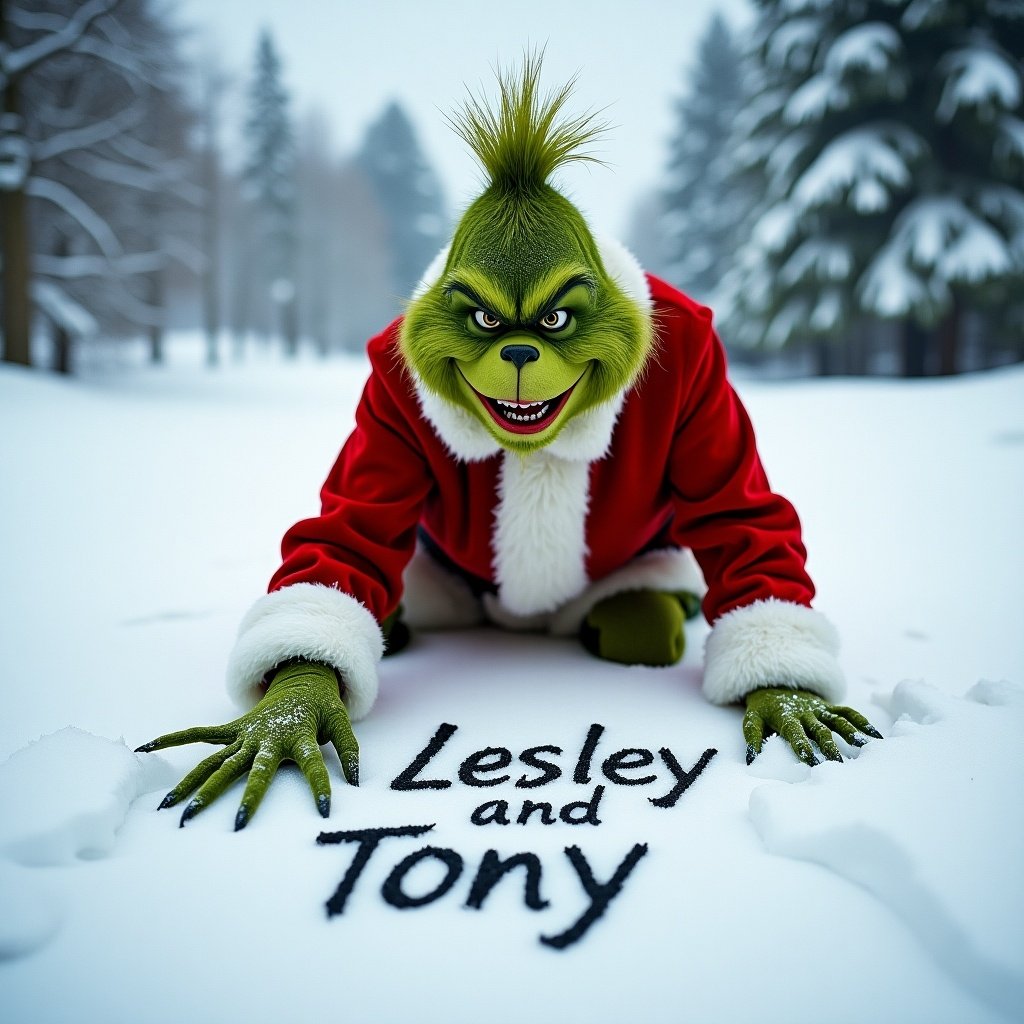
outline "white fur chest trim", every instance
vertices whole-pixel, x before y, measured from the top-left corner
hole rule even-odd
[[[507,452],[503,456],[492,537],[495,575],[500,605],[520,616],[553,611],[581,592],[587,584],[585,530],[589,499],[589,464],[585,461],[567,460],[543,450],[524,457]]]

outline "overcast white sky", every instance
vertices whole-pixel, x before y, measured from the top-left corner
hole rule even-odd
[[[578,70],[576,109],[607,108],[605,116],[614,126],[599,154],[611,166],[569,168],[560,181],[599,230],[622,236],[635,199],[657,182],[665,161],[672,100],[682,91],[685,72],[710,13],[720,9],[735,26],[749,19],[747,0],[511,0],[490,4],[481,0],[179,0],[179,21],[195,30],[192,48],[213,53],[240,88],[249,75],[260,27],[269,26],[279,47],[298,118],[318,107],[331,127],[332,147],[341,155],[357,146],[364,130],[391,98],[400,101],[415,122],[421,144],[442,177],[450,211],[455,214],[476,194],[479,177],[463,145],[444,124],[441,112],[456,106],[468,87],[493,94],[492,66],[515,63],[527,46],[546,46],[544,82],[554,87]]]

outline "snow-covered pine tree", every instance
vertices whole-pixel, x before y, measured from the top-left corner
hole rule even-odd
[[[720,314],[725,300],[720,284],[733,262],[753,200],[748,182],[736,173],[734,128],[745,101],[743,51],[724,17],[718,14],[713,16],[699,44],[697,62],[690,71],[684,95],[676,102],[677,125],[670,142],[668,181],[661,195],[661,231],[664,236],[664,273],[674,283],[698,300],[713,305]]]
[[[393,311],[397,312],[403,299],[407,298],[429,263],[443,245],[446,237],[447,221],[440,183],[419,145],[409,117],[397,102],[392,102],[369,128],[359,151],[356,162],[366,176],[387,224],[393,263],[394,300]]]
[[[855,0],[839,5],[810,0],[759,0],[755,33],[761,94],[747,113],[751,133],[739,156],[763,175],[763,198],[730,286],[738,308],[729,328],[750,343],[785,344],[794,340],[818,340],[826,369],[832,343],[849,335],[866,316],[894,320],[904,325],[903,372],[914,375],[939,366],[935,354],[942,338],[942,369],[955,368],[960,323],[965,310],[1000,309],[1008,314],[1024,286],[1024,196],[1019,187],[1024,141],[1021,35],[1024,5],[988,0]]]
[[[296,310],[296,140],[290,113],[290,99],[283,82],[281,62],[270,32],[265,29],[259,37],[253,73],[248,92],[248,109],[244,129],[246,155],[243,170],[243,192],[249,208],[248,240],[243,240],[239,257],[248,261],[235,278],[246,295],[239,308],[251,310],[253,327],[280,331],[287,354],[295,355],[299,343]]]

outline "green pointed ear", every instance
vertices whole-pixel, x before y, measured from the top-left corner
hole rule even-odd
[[[604,130],[588,116],[569,121],[560,115],[573,83],[542,100],[538,91],[540,59],[528,56],[518,77],[499,74],[500,99],[494,109],[472,99],[452,123],[477,154],[490,178],[485,191],[470,205],[456,229],[442,276],[411,303],[402,327],[402,352],[427,389],[474,416],[503,447],[526,453],[550,443],[574,417],[622,392],[640,373],[652,346],[652,329],[646,306],[628,297],[609,276],[587,224],[578,209],[546,180],[556,168],[574,160],[593,160],[579,150]]]

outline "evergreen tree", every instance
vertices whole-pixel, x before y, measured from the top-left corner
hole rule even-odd
[[[737,172],[735,158],[735,126],[745,100],[743,55],[724,17],[715,14],[701,40],[696,64],[691,73],[685,94],[676,104],[678,124],[670,143],[669,182],[662,196],[662,230],[665,236],[665,272],[671,281],[699,300],[718,306],[723,300],[721,284],[739,246],[742,228],[752,204],[750,188]]]
[[[865,0],[836,6],[811,0],[760,0],[756,37],[761,94],[748,113],[752,131],[745,158],[763,177],[763,198],[731,286],[740,312],[732,327],[749,341],[780,345],[796,339],[817,340],[827,370],[835,339],[846,337],[866,315],[903,323],[905,373],[921,374],[930,366],[954,370],[964,311],[997,308],[1009,314],[1024,286],[1024,195],[1018,185],[1024,161],[1022,54],[1024,6],[995,0]]]
[[[440,184],[419,146],[411,122],[399,104],[392,102],[369,128],[357,158],[357,164],[367,177],[387,224],[389,245],[392,253],[396,312],[401,299],[407,298],[427,267],[446,240],[447,222]]]
[[[244,194],[251,212],[248,264],[239,276],[247,297],[239,302],[244,308],[260,310],[260,299],[266,295],[272,306],[262,308],[263,324],[272,323],[281,331],[288,352],[293,355],[297,349],[296,289],[296,141],[289,108],[289,96],[283,85],[281,64],[270,33],[264,29],[259,38],[254,71],[248,94],[248,113],[244,129],[247,151],[243,172]]]

